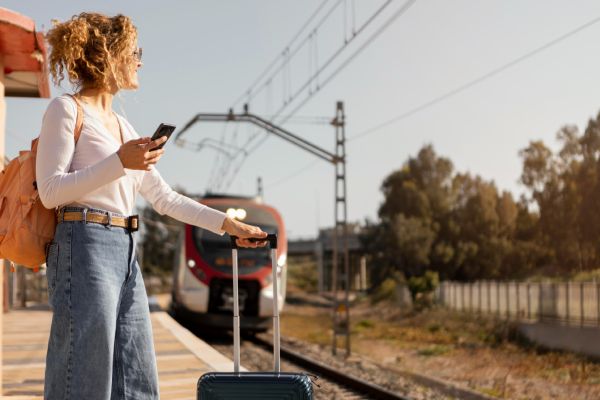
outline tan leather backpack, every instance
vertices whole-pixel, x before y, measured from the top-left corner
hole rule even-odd
[[[11,268],[14,272],[14,264],[22,265],[37,272],[46,259],[47,247],[54,237],[57,221],[56,210],[45,208],[39,198],[35,174],[37,149],[39,137],[31,141],[31,149],[19,151],[19,156],[10,161],[0,175],[0,257],[11,261]],[[77,105],[77,115],[74,136],[75,144],[79,140],[83,123],[83,112],[81,103],[71,94]]]

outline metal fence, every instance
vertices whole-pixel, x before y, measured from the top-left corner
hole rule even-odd
[[[436,298],[438,302],[452,309],[471,312],[491,314],[503,318],[521,320],[555,321],[571,325],[590,326],[600,326],[600,282],[538,282],[534,283],[520,282],[481,281],[470,283],[463,283],[447,281],[441,283],[436,292]]]

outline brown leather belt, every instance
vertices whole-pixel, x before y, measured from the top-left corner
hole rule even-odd
[[[109,216],[110,215],[90,210],[86,211],[85,221],[100,224],[107,226],[107,225],[125,228],[133,232],[137,231],[139,226],[139,215],[133,215],[129,217],[123,217],[111,215],[109,221]],[[58,215],[58,222],[67,221],[80,221],[84,220],[84,211],[61,211]]]

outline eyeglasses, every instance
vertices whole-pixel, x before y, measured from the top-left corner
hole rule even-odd
[[[139,48],[133,52],[133,55],[134,57],[138,62],[141,61],[142,57],[142,49],[141,47],[137,47]]]

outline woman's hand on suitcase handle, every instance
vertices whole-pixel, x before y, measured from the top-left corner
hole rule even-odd
[[[164,152],[164,149],[160,149],[152,151],[149,150],[165,142],[168,138],[164,136],[153,141],[148,137],[140,138],[128,141],[121,145],[117,153],[124,168],[150,171],[152,165],[156,164]]]
[[[263,231],[257,226],[249,225],[228,217],[226,217],[221,228],[230,235],[238,237],[236,242],[238,246],[243,247],[257,248],[258,247],[264,247],[268,244],[267,240],[263,241],[253,242],[247,239],[254,238],[267,238],[267,233]]]

